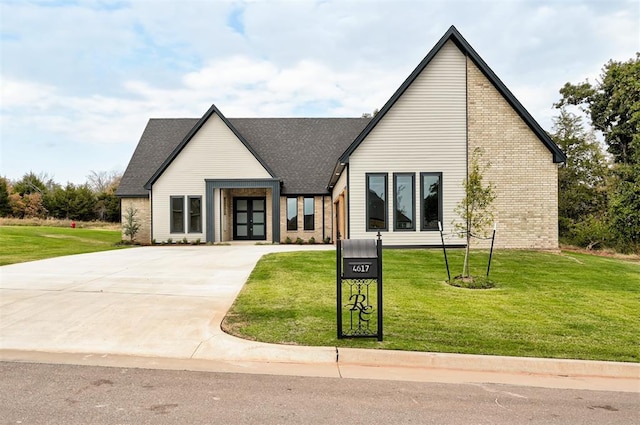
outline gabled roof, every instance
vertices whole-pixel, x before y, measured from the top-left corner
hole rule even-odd
[[[264,162],[276,177],[283,181],[282,194],[317,194],[326,193],[326,181],[331,172],[335,160],[371,120],[366,118],[229,118],[228,125],[241,135],[245,144],[250,146],[252,152]],[[150,119],[119,185],[116,195],[122,197],[145,197],[149,194],[144,185],[152,179],[178,149],[182,149],[184,141],[192,136],[197,125],[201,124],[202,119],[192,118],[179,119]]]
[[[566,161],[565,155],[522,105],[463,37],[453,25],[448,30],[387,102],[347,149],[341,155],[335,167],[335,171],[341,171],[343,164],[347,163],[350,156],[408,88],[443,47],[447,41],[451,40],[465,55],[471,59],[474,63],[520,116],[529,127],[553,154],[553,161],[557,163]]]
[[[282,194],[319,194],[327,192],[326,183],[336,159],[370,121],[370,118],[239,118],[229,120],[255,150],[273,170],[276,177],[283,181]]]
[[[146,183],[144,187],[149,190],[153,184],[162,174],[165,170],[183,149],[214,113],[218,115],[227,126],[254,156],[270,175],[275,178],[276,176],[268,166],[254,151],[244,138],[218,109],[215,105],[212,105],[205,114],[196,124],[166,159]]]
[[[120,182],[116,195],[122,197],[148,197],[148,191],[144,186],[151,177],[196,124],[199,120],[196,118],[176,118],[172,119],[150,119],[147,124]]]

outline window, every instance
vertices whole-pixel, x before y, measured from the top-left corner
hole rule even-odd
[[[366,180],[367,192],[366,196],[367,200],[366,214],[367,226],[367,230],[387,230],[387,173],[383,174],[366,174]]]
[[[394,174],[394,230],[415,230],[415,174]]]
[[[298,226],[297,222],[298,220],[297,202],[297,198],[293,197],[289,197],[287,200],[287,231],[293,231],[297,230]]]
[[[314,222],[314,197],[304,197],[304,230],[314,230],[315,223]]]
[[[170,217],[170,233],[184,233],[184,196],[171,196],[170,199],[171,216]]]
[[[438,222],[442,222],[442,173],[421,173],[421,212],[422,210],[421,227],[422,230],[438,230]]]
[[[201,196],[195,197],[188,197],[188,205],[189,223],[188,225],[189,233],[202,233],[202,225],[201,202]]]

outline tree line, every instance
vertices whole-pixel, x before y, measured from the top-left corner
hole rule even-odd
[[[120,222],[120,200],[114,195],[121,178],[121,173],[112,173],[91,171],[84,184],[76,185],[72,183],[68,183],[64,186],[56,182],[45,174],[38,175],[33,172],[26,173],[20,180],[12,181],[4,177],[0,177],[0,217],[55,219],[64,219],[80,221],[95,221]]]
[[[592,84],[588,80],[577,84],[566,83],[560,90],[561,99],[554,105],[559,111],[559,116],[555,118],[552,138],[567,155],[567,162],[559,169],[559,231],[562,242],[589,248],[613,248],[622,252],[640,252],[640,52],[634,58],[623,62],[611,60],[603,67],[599,80]],[[604,146],[597,140],[596,131],[602,134]],[[581,115],[587,118],[586,126]]]

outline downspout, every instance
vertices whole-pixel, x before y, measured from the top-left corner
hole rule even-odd
[[[325,195],[322,195],[322,239],[324,243],[325,237],[325,223],[326,225],[325,218]]]
[[[153,202],[152,189],[150,189],[149,192],[149,201],[150,209],[149,213],[150,217],[150,226],[149,224],[150,230],[150,239],[149,241],[151,244],[154,238],[153,227],[154,218],[153,211]]]

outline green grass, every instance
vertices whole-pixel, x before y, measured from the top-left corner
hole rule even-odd
[[[37,226],[0,226],[0,266],[10,264],[67,255],[101,251],[121,248],[115,244],[121,241],[121,232],[117,230],[77,229],[55,227]]]
[[[488,290],[456,288],[446,284],[446,271],[441,250],[384,250],[384,342],[373,339],[336,339],[335,252],[304,252],[267,255],[259,262],[222,325],[227,331],[246,338],[275,343],[329,346],[343,346],[439,352],[640,362],[640,263],[575,253],[558,254],[541,252],[497,251],[491,266],[491,278],[498,286]],[[475,252],[472,259],[476,274],[483,275],[486,266],[487,252]],[[453,276],[461,270],[463,251],[455,250],[449,253]]]

